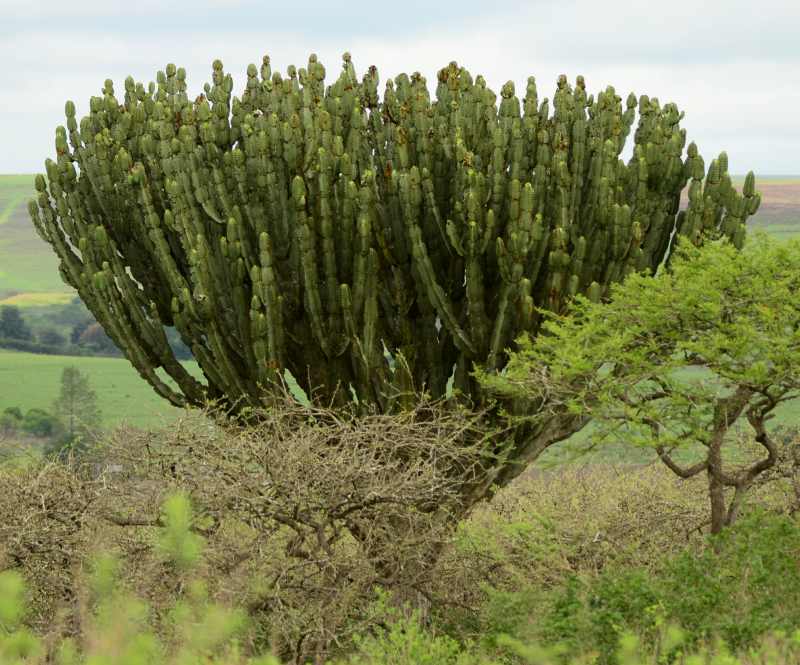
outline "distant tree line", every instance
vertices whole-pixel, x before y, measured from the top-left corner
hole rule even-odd
[[[52,305],[47,308],[48,314],[26,319],[18,306],[8,305],[0,307],[0,348],[35,353],[59,355],[96,356],[122,357],[121,352],[80,300],[77,298],[67,305]],[[167,338],[178,360],[191,360],[193,356],[190,350],[184,343],[175,329],[169,328],[167,332]]]

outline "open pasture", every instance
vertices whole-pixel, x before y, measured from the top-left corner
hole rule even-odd
[[[8,407],[17,406],[26,411],[31,408],[50,410],[59,393],[61,374],[64,367],[75,366],[89,377],[91,387],[96,392],[104,426],[113,426],[123,422],[138,426],[156,426],[174,417],[180,412],[157,395],[125,358],[77,357],[33,354],[4,350],[0,350],[0,411]],[[203,376],[195,362],[186,362],[186,367],[198,377]]]
[[[62,282],[58,270],[58,260],[48,245],[39,238],[28,216],[27,202],[34,194],[33,175],[12,176],[3,174],[0,178],[0,299],[22,293],[40,292],[49,293],[73,293],[73,290]]]
[[[762,203],[760,209],[749,224],[750,229],[761,229],[777,237],[784,239],[800,236],[800,178],[779,177],[774,179],[768,178],[757,179],[757,188],[762,194]]]
[[[5,306],[14,306],[25,309],[45,307],[52,305],[68,305],[75,297],[74,293],[66,292],[23,292],[0,299],[0,307]]]

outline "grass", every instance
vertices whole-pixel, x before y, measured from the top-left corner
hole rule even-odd
[[[91,387],[96,392],[104,426],[112,426],[124,421],[140,427],[155,426],[175,417],[181,412],[158,396],[126,359],[42,355],[0,350],[0,411],[7,407],[18,406],[24,411],[36,407],[49,410],[59,393],[61,373],[65,367],[73,365],[89,377]],[[202,374],[195,362],[183,363],[193,375],[202,378]]]
[[[73,290],[62,282],[58,270],[58,259],[46,243],[36,233],[27,213],[27,200],[34,197],[33,176],[29,175],[16,176],[2,175],[0,179],[0,297],[33,292],[56,293],[73,293]]]
[[[9,200],[0,211],[0,224],[4,224],[10,219],[11,215],[23,201],[26,195],[22,194],[19,194]]]

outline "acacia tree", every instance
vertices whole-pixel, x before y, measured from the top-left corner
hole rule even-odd
[[[354,396],[361,411],[388,413],[412,407],[419,392],[443,399],[451,382],[462,401],[481,408],[485,397],[471,373],[473,366],[501,371],[513,341],[523,330],[535,335],[541,322],[537,306],[559,311],[574,293],[600,300],[611,285],[632,271],[654,272],[669,253],[674,233],[700,243],[705,236],[725,236],[742,245],[746,220],[760,204],[751,172],[741,194],[732,186],[724,152],[706,168],[695,144],[687,144],[678,107],[647,96],[621,98],[611,86],[594,97],[580,75],[573,86],[561,75],[553,99],[539,99],[535,78],[529,77],[522,99],[510,81],[497,93],[454,62],[438,72],[434,102],[421,73],[390,78],[380,99],[378,71],[371,66],[360,80],[348,53],[338,78],[326,86],[324,65],[312,54],[306,68],[289,67],[286,78],[272,69],[269,57],[248,67],[244,92],[234,98],[232,79],[218,60],[202,95],[189,96],[184,70],[170,63],[148,86],[128,78],[119,99],[110,79],[79,121],[74,103],[66,102],[67,126],[56,129],[56,159],[46,161],[47,176],[36,177],[37,200],[29,206],[36,229],[60,257],[60,270],[126,357],[161,396],[180,407],[218,399],[234,410],[267,405],[282,394],[281,379],[288,370],[313,400],[342,406]],[[531,460],[546,445],[573,432],[577,421],[569,414],[537,430],[519,430],[506,459]],[[164,332],[173,326],[191,351],[207,380],[199,382],[177,360]],[[636,119],[633,156],[627,163],[619,159]],[[488,480],[507,483],[518,471],[516,464]],[[680,211],[680,193],[689,182],[689,207]]]
[[[776,464],[779,449],[767,423],[781,404],[800,397],[800,241],[779,244],[760,237],[740,253],[728,243],[716,243],[700,250],[683,245],[671,267],[654,277],[635,274],[613,289],[609,304],[599,305],[582,298],[576,299],[568,315],[550,314],[538,339],[523,338],[502,376],[483,373],[481,379],[494,393],[536,405],[535,421],[566,409],[586,421],[593,419],[599,424],[598,438],[613,435],[654,448],[662,462],[683,479],[705,473],[708,480],[712,534],[734,522],[746,493],[759,476]],[[733,432],[740,422],[747,423],[764,454],[758,459],[738,464],[722,455],[736,438]],[[696,463],[680,463],[674,453],[693,444],[702,451]]]

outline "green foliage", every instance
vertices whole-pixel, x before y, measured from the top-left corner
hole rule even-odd
[[[181,571],[190,570],[197,562],[201,555],[203,542],[201,537],[191,532],[192,520],[192,513],[190,501],[184,494],[175,494],[166,501],[163,508],[163,519],[165,526],[160,542],[161,548],[168,559]]]
[[[531,405],[531,420],[543,422],[554,409],[565,409],[585,420],[593,418],[599,426],[595,441],[612,436],[655,448],[662,460],[684,479],[708,471],[713,532],[734,520],[752,480],[777,462],[777,449],[765,425],[778,406],[800,396],[800,242],[774,243],[760,236],[741,253],[727,242],[713,244],[701,250],[684,243],[670,266],[654,277],[637,273],[613,289],[609,304],[603,305],[578,297],[568,315],[549,314],[542,334],[535,340],[523,337],[504,374],[478,373],[484,385],[498,395],[522,400]],[[742,469],[728,469],[723,466],[722,446],[732,439],[733,425],[740,419],[748,423],[765,456]],[[679,466],[671,456],[673,450],[694,442],[706,455],[692,466]],[[724,488],[736,489],[729,507],[725,506]]]
[[[694,647],[720,638],[735,651],[743,652],[753,647],[769,632],[780,631],[789,634],[800,630],[800,571],[796,565],[800,550],[800,530],[795,519],[756,512],[715,538],[716,547],[698,552],[685,551],[662,562],[654,570],[636,569],[613,566],[596,577],[580,581],[574,579],[551,594],[534,634],[546,643],[569,645],[572,653],[596,649],[602,656],[601,662],[615,663],[618,641],[628,632],[638,634],[650,649],[656,649],[664,621],[682,628],[684,646]]]
[[[89,385],[89,379],[75,366],[63,368],[61,378],[61,388],[59,396],[54,405],[54,412],[66,421],[75,420],[74,424],[70,424],[69,429],[70,433],[77,430],[79,426],[90,428],[97,427],[101,419],[96,404],[97,400],[96,395]]]
[[[539,99],[535,78],[529,77],[522,99],[510,81],[497,94],[455,62],[440,70],[434,102],[420,73],[388,80],[381,100],[374,66],[360,80],[347,53],[339,77],[326,86],[324,65],[312,54],[306,68],[289,67],[287,78],[272,70],[269,58],[248,66],[245,90],[234,98],[232,78],[216,60],[204,95],[189,97],[185,71],[170,63],[148,87],[128,77],[119,98],[110,79],[91,102],[89,115],[79,120],[73,102],[66,103],[66,126],[56,128],[56,160],[48,160],[29,211],[40,236],[57,252],[63,279],[75,288],[115,343],[161,396],[177,405],[200,404],[208,397],[223,399],[238,408],[263,405],[264,392],[288,369],[306,392],[326,403],[346,403],[354,393],[360,406],[385,412],[404,407],[403,396],[414,390],[445,397],[451,377],[457,394],[479,403],[483,392],[469,374],[473,364],[493,370],[504,367],[507,348],[522,331],[538,332],[537,305],[558,311],[575,292],[597,298],[630,271],[655,271],[669,251],[673,231],[699,244],[704,236],[725,236],[742,245],[745,221],[760,205],[750,173],[740,195],[732,185],[724,152],[706,168],[693,143],[687,147],[678,107],[644,95],[623,100],[612,87],[590,96],[582,76],[572,85],[561,75],[552,102]],[[172,325],[192,351],[209,383],[206,389],[177,360],[164,335]],[[626,164],[619,158],[638,114],[632,158]],[[679,213],[680,193],[689,181],[689,208]]]
[[[604,665],[666,665],[673,662],[703,665],[782,665],[796,661],[800,653],[800,531],[794,518],[754,512],[713,540],[715,547],[663,557],[649,569],[613,564],[596,574],[571,575],[548,588],[516,579],[517,591],[489,593],[482,633],[476,640],[453,638],[406,606],[400,607],[386,591],[368,612],[374,622],[339,655],[338,665],[404,665],[408,663],[438,665]],[[243,612],[211,601],[203,576],[203,558],[190,503],[184,495],[172,495],[163,506],[158,546],[165,560],[175,567],[158,571],[175,590],[177,601],[158,610],[167,621],[156,626],[154,608],[125,591],[122,559],[105,554],[94,559],[89,578],[89,593],[82,593],[81,634],[67,640],[34,636],[24,625],[25,584],[15,571],[0,572],[0,663],[43,664],[46,644],[55,648],[60,665],[110,665],[118,663],[168,665],[279,665],[272,656],[254,656],[244,633],[249,623]],[[536,519],[528,529],[512,519],[508,537],[521,534],[531,540],[546,526]]]
[[[11,665],[21,664],[36,659],[42,652],[42,643],[21,623],[24,613],[24,581],[20,575],[11,571],[0,572],[0,663]]]
[[[47,455],[56,455],[62,458],[84,456],[98,433],[101,419],[97,403],[97,396],[89,386],[89,380],[76,366],[67,366],[62,371],[60,393],[53,406],[54,417],[59,420],[59,432],[43,451]]]
[[[800,626],[800,574],[797,563],[800,552],[800,531],[796,520],[786,517],[772,517],[756,512],[716,537],[716,548],[708,549],[696,556],[684,552],[666,567],[664,584],[664,604],[672,618],[691,630],[697,638],[720,636],[735,650],[750,648],[760,636],[770,631],[792,632]]]
[[[23,416],[21,410],[17,407],[6,407],[0,415],[0,434],[9,435],[15,434],[21,427],[23,420]]]
[[[0,350],[4,349],[30,353],[35,354],[58,355],[64,352],[63,347],[48,346],[31,340],[25,340],[4,338],[0,340]]]
[[[62,334],[53,329],[45,329],[37,335],[39,341],[42,345],[54,347],[64,347],[66,340]]]
[[[411,611],[405,617],[400,611],[386,608],[385,612],[388,626],[369,635],[358,637],[354,640],[355,655],[345,661],[350,665],[404,665],[411,663],[418,665],[456,665],[467,660],[460,644],[446,635],[436,635],[423,628],[419,614]]]
[[[23,613],[24,591],[24,582],[19,574],[7,572],[0,577],[0,627],[4,632],[8,633],[17,628],[20,623]]]
[[[24,415],[20,428],[24,432],[32,436],[43,438],[56,436],[60,434],[62,430],[61,424],[58,418],[43,409],[37,408],[31,408]]]
[[[576,575],[570,575],[561,587],[551,591],[547,609],[538,618],[538,633],[545,644],[561,644],[566,649],[576,653],[582,641],[582,631],[585,627],[580,624],[583,597],[581,597],[582,584]],[[613,639],[617,634],[617,628],[613,626],[607,639]],[[529,589],[526,594],[532,595],[533,591]]]
[[[800,344],[797,337],[800,291],[800,243],[775,244],[760,236],[743,254],[724,242],[699,250],[684,246],[678,258],[655,278],[635,274],[613,290],[611,302],[604,306],[578,298],[568,315],[550,315],[545,326],[546,334],[534,340],[523,338],[521,352],[514,354],[505,375],[483,375],[487,385],[497,392],[538,399],[555,390],[554,399],[565,398],[573,411],[588,412],[609,427],[624,428],[628,439],[652,444],[654,439],[650,421],[664,422],[658,440],[664,445],[679,445],[691,437],[707,443],[713,415],[709,407],[720,394],[730,394],[740,385],[752,386],[754,404],[766,393],[779,403],[798,395],[800,380],[795,370],[800,363]],[[675,375],[679,370],[700,367],[707,369],[688,382]]]
[[[3,415],[8,415],[18,420],[22,420],[23,414],[20,408],[16,406],[6,407],[3,411]]]
[[[155,665],[192,665],[199,662],[232,665],[246,662],[250,665],[278,665],[273,658],[246,659],[241,655],[238,639],[245,624],[243,613],[210,602],[201,581],[193,577],[199,558],[198,542],[190,532],[191,509],[185,496],[175,495],[167,499],[164,508],[165,534],[162,543],[165,553],[180,569],[185,590],[170,613],[173,627],[171,640],[158,636],[151,625],[152,615],[147,604],[126,592],[120,578],[120,560],[105,553],[95,559],[89,582],[91,590],[91,610],[83,620],[85,633],[79,643],[67,638],[58,645],[58,664],[105,665],[151,663]],[[0,572],[0,663],[40,663],[44,643],[22,626],[24,599],[24,585],[21,577],[13,571]]]
[[[33,337],[32,332],[22,317],[18,307],[9,305],[0,307],[0,338],[5,338],[15,340],[30,341]]]

